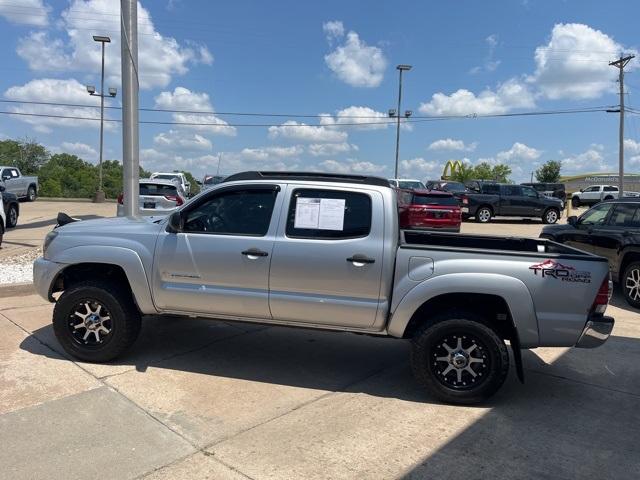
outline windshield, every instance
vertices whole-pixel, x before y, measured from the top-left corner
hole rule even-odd
[[[424,189],[426,188],[422,182],[418,181],[399,181],[398,184],[399,188],[404,189]]]

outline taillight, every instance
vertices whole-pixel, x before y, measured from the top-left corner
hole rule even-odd
[[[461,203],[465,205],[468,205],[469,201],[468,197],[466,195],[463,195],[459,198],[461,198]]]
[[[180,206],[184,203],[181,197],[177,195],[165,195],[165,198],[169,200],[174,201],[176,202],[177,206]]]
[[[607,276],[603,281],[596,296],[591,310],[593,313],[604,314],[608,305],[612,292],[612,284],[610,278]]]
[[[117,200],[118,204],[124,205],[123,204],[123,200],[124,198],[123,193],[121,193],[117,196]]]

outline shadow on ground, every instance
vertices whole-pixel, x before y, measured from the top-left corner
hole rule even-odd
[[[17,230],[15,231],[24,230],[38,228],[49,226],[54,226],[57,222],[56,217],[51,219],[44,220],[22,224],[18,223],[18,224],[12,231]],[[82,220],[90,220],[103,218],[105,217],[94,215],[79,215],[73,217]]]

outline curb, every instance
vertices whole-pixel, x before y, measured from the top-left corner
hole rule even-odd
[[[34,284],[29,282],[30,283],[17,283],[2,285],[0,285],[0,298],[5,298],[19,296],[24,296],[36,294]]]

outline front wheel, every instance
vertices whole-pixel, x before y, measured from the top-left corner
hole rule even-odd
[[[413,372],[417,380],[425,389],[444,402],[458,404],[473,404],[481,402],[492,396],[502,385],[506,379],[509,367],[509,355],[504,341],[491,329],[482,322],[482,318],[470,313],[464,312],[460,314],[447,315],[419,330],[413,338],[411,360]]]
[[[624,297],[628,304],[636,308],[640,308],[640,262],[633,262],[627,266],[623,275]]]
[[[492,216],[492,212],[490,208],[486,207],[482,207],[477,210],[475,217],[476,217],[476,221],[480,223],[486,223],[490,222]]]
[[[6,217],[7,217],[6,220],[7,228],[13,228],[17,225],[18,217],[18,210],[15,204],[14,204],[9,207]]]
[[[130,293],[120,286],[111,283],[98,281],[86,281],[65,291],[57,301],[53,314],[53,326],[56,337],[66,352],[80,360],[99,363],[113,360],[127,350],[137,338],[141,324],[141,316],[134,304]]]
[[[572,196],[571,203],[573,208],[578,208],[581,206],[581,202],[579,198],[574,196],[573,198]]]
[[[558,221],[559,217],[559,211],[553,208],[549,208],[544,214],[542,218],[544,224],[554,224]]]
[[[30,186],[28,189],[27,194],[27,200],[30,202],[32,202],[36,200],[36,196],[37,196],[36,192],[36,188],[34,186]]]

